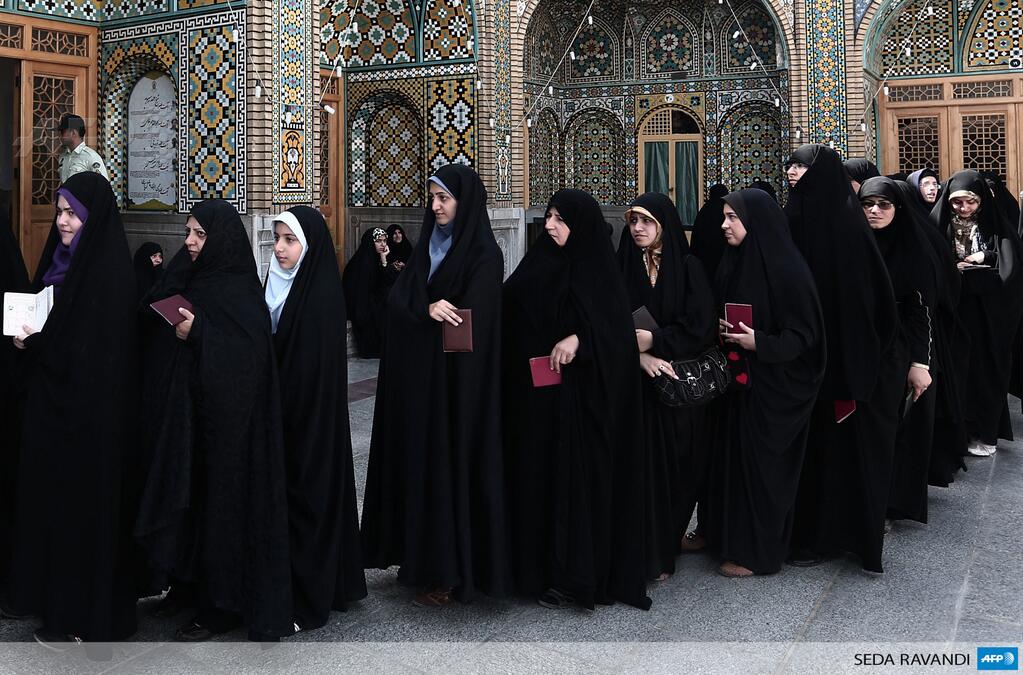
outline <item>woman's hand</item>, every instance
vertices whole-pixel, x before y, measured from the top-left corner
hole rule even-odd
[[[641,371],[642,370],[652,378],[658,375],[663,374],[677,380],[679,379],[672,367],[670,362],[658,358],[646,353],[639,354]]]
[[[639,350],[641,353],[649,351],[652,348],[653,342],[652,332],[648,330],[640,329],[635,330]]]
[[[719,335],[725,335],[728,331],[733,328],[732,324],[723,319],[719,318]]]
[[[970,255],[965,258],[956,265],[960,270],[972,265],[982,265],[984,262],[985,256],[983,252],[978,252]]]
[[[550,357],[550,366],[553,371],[561,373],[561,366],[571,363],[575,357],[579,347],[579,339],[577,335],[573,334],[565,338],[557,343],[552,350]]]
[[[389,254],[389,248],[385,242],[382,252],[380,250],[379,254],[382,266],[386,266],[387,262],[386,261],[387,257]]]
[[[27,325],[23,325],[22,327],[24,334],[20,336],[14,336],[13,341],[16,348],[22,350],[27,349],[24,340],[28,337],[36,332],[36,331]]]
[[[741,332],[735,333],[721,333],[726,342],[733,343],[746,350],[751,352],[756,351],[755,334],[754,329],[748,327],[743,322],[739,322],[739,328]],[[731,328],[730,324],[727,325]]]
[[[439,322],[446,321],[452,325],[457,326],[461,324],[463,319],[455,313],[459,309],[446,300],[442,299],[429,305],[428,313],[431,318]]]
[[[907,376],[907,383],[909,387],[913,389],[914,394],[913,401],[918,400],[932,383],[932,377],[927,369],[915,366],[911,366]]]
[[[183,308],[178,308],[178,313],[185,317],[185,320],[179,323],[175,327],[175,331],[177,338],[183,341],[187,340],[195,318],[194,314]]]

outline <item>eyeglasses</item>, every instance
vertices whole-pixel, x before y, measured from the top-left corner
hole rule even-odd
[[[869,210],[875,206],[884,211],[894,208],[894,204],[892,202],[883,200],[865,200],[861,201],[861,205],[864,210]]]
[[[808,166],[800,162],[788,162],[783,165],[783,167],[787,172],[790,168],[803,169],[808,169]]]

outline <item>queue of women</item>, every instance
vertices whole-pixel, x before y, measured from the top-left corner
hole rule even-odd
[[[646,193],[631,203],[617,253],[598,203],[586,191],[562,189],[549,199],[544,230],[507,281],[479,176],[464,165],[443,166],[428,181],[430,203],[414,248],[399,228],[368,230],[342,281],[326,222],[314,208],[297,206],[275,218],[274,254],[266,280],[260,279],[240,216],[226,201],[202,201],[187,216],[182,247],[162,270],[162,251],[141,248],[133,264],[110,185],[94,172],[72,176],[57,192],[55,222],[31,284],[9,228],[2,229],[4,291],[54,287],[56,302],[43,328],[4,342],[3,416],[3,617],[39,620],[36,638],[46,645],[127,639],[136,629],[136,599],[163,594],[153,613],[183,620],[174,638],[194,643],[243,626],[252,640],[273,640],[317,627],[367,593],[364,569],[394,567],[420,607],[437,608],[480,595],[533,597],[546,607],[584,609],[617,602],[649,609],[648,585],[669,579],[682,552],[717,555],[721,574],[739,579],[853,554],[867,571],[881,572],[887,520],[927,520],[928,485],[948,486],[967,454],[989,456],[1010,433],[1006,394],[1023,392],[1016,333],[1023,307],[1018,204],[998,182],[964,170],[939,185],[933,170],[917,171],[904,182],[881,176],[864,160],[845,163],[827,146],[805,145],[787,159],[788,199],[783,209],[767,184],[733,192],[716,185],[688,241],[674,204],[665,195]],[[363,509],[359,523],[347,403],[346,299],[360,354],[381,357]],[[668,407],[654,385],[681,377],[676,365],[717,345],[736,369],[729,390],[707,405]],[[471,309],[472,351],[445,352],[441,324],[459,325]],[[179,295],[187,301],[175,326],[151,309],[151,303]],[[539,358],[558,384],[534,387],[531,361]],[[726,322],[723,307],[749,305],[747,321]],[[632,313],[645,308],[656,326],[637,328]]]

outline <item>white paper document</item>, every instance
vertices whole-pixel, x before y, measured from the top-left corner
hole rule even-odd
[[[36,294],[5,292],[3,299],[3,336],[21,336],[25,334],[23,326],[27,325],[37,332],[42,329],[53,306],[53,286],[48,286]]]

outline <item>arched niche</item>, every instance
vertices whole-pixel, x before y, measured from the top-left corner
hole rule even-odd
[[[128,102],[127,179],[125,207],[129,209],[165,211],[174,210],[177,204],[176,188],[177,182],[177,90],[167,73],[151,71],[141,77],[132,89]]]

